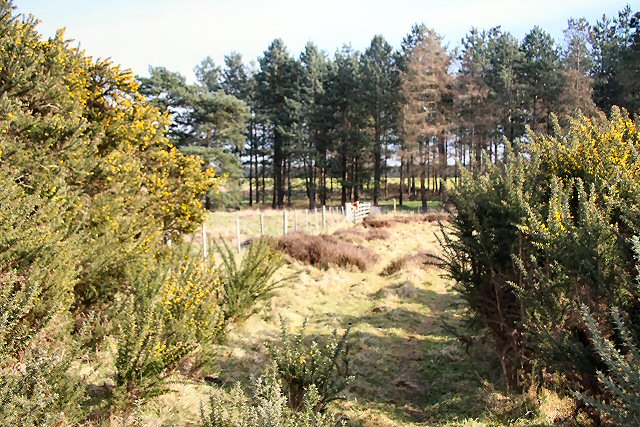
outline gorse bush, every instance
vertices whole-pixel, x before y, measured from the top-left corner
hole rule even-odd
[[[80,332],[77,339],[70,339],[68,335],[71,329],[69,312],[73,299],[74,272],[66,270],[67,263],[73,262],[74,250],[70,247],[71,239],[65,240],[65,231],[55,228],[59,221],[60,204],[46,203],[37,195],[25,195],[20,186],[0,172],[0,204],[3,208],[0,212],[0,401],[1,425],[54,425],[64,421],[72,423],[82,419],[82,378],[73,378],[70,369],[71,365],[80,355]]]
[[[640,349],[637,338],[633,336],[622,320],[619,310],[613,308],[611,312],[614,323],[614,331],[622,345],[621,349],[613,341],[603,335],[594,319],[586,308],[583,308],[585,320],[596,352],[606,367],[606,371],[598,371],[597,375],[600,382],[609,393],[609,401],[596,400],[591,395],[581,394],[580,398],[589,405],[595,408],[606,416],[617,426],[635,426],[640,425]]]
[[[156,396],[167,391],[166,378],[188,357],[208,346],[224,332],[224,317],[221,307],[221,286],[214,269],[204,263],[202,259],[188,254],[189,247],[176,245],[171,260],[151,266],[151,261],[140,272],[130,291],[119,306],[117,354],[115,360],[116,378],[116,403],[123,404]]]
[[[314,386],[310,386],[304,395],[303,404],[299,411],[292,410],[287,402],[287,398],[283,393],[281,385],[274,368],[270,368],[263,376],[256,379],[251,395],[247,396],[238,384],[229,394],[225,394],[218,390],[214,390],[210,396],[208,412],[201,406],[202,427],[323,427],[344,426],[345,422],[338,422],[334,416],[318,412],[317,408],[320,404],[320,396]]]
[[[184,258],[185,248],[180,244],[166,246],[167,239],[180,243],[182,233],[190,232],[201,223],[204,213],[201,202],[205,193],[216,187],[213,171],[205,168],[200,159],[180,153],[166,137],[169,116],[148,103],[138,91],[138,85],[131,73],[103,60],[95,61],[67,42],[62,31],[47,40],[38,35],[36,19],[14,14],[12,3],[0,0],[0,226],[0,425],[72,425],[84,422],[92,410],[84,392],[85,380],[76,374],[88,364],[98,364],[88,352],[82,323],[101,324],[101,332],[92,334],[91,346],[100,351],[103,339],[110,334],[116,346],[113,396],[120,402],[143,398],[164,391],[163,381],[178,364],[218,336],[224,324],[220,306],[220,284],[214,271],[203,268],[200,262]]]
[[[619,307],[625,318],[638,319],[639,299],[631,238],[640,228],[640,153],[640,131],[624,110],[613,109],[610,117],[576,118],[565,132],[555,126],[552,135],[529,134],[527,142],[508,146],[501,164],[488,166],[482,174],[463,173],[463,184],[450,196],[458,214],[451,219],[443,238],[444,248],[443,265],[477,320],[491,331],[508,385],[525,387],[529,378],[597,396],[605,392],[596,377],[598,365],[579,307],[585,305],[601,325],[609,324],[609,307]],[[639,321],[632,320],[634,336]]]
[[[241,321],[253,314],[257,303],[268,299],[273,293],[287,278],[275,279],[274,275],[284,264],[284,259],[281,253],[275,250],[275,246],[268,239],[260,239],[252,242],[240,258],[224,241],[216,242],[216,250],[221,262],[219,269],[220,280],[222,285],[224,310],[225,319],[233,321]]]
[[[346,329],[343,335],[338,337],[336,329],[325,343],[314,340],[309,343],[305,342],[306,319],[297,334],[291,336],[283,319],[280,318],[280,345],[270,345],[269,348],[278,376],[283,382],[285,394],[291,407],[295,410],[300,410],[305,404],[305,393],[313,386],[319,397],[316,410],[323,410],[329,402],[343,398],[342,394],[353,379],[349,374],[349,345],[348,338],[350,327]]]
[[[126,265],[140,261],[147,251],[160,251],[163,240],[194,229],[203,220],[201,198],[215,183],[212,170],[203,172],[200,159],[183,155],[166,138],[168,116],[149,104],[138,92],[138,85],[130,72],[105,61],[94,61],[69,45],[61,31],[52,38],[44,39],[36,32],[36,19],[13,15],[11,2],[2,1],[0,5],[0,64],[0,94],[0,169],[17,182],[24,193],[40,197],[43,204],[53,203],[60,206],[60,220],[53,222],[55,232],[57,227],[72,230],[79,248],[66,272],[76,272],[72,288],[77,309],[110,301],[127,284]]]
[[[115,386],[116,404],[127,404],[136,400],[143,400],[166,392],[166,385],[164,380],[179,363],[194,350],[195,343],[184,341],[180,341],[175,337],[167,343],[164,338],[166,330],[157,306],[153,305],[144,311],[136,307],[135,302],[129,301],[123,313],[124,317],[120,328],[115,361]]]

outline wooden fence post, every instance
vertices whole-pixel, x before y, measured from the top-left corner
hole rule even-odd
[[[315,228],[317,231],[318,227],[318,209],[316,208],[314,208],[314,222]]]
[[[285,235],[286,237],[288,230],[288,217],[286,208],[283,212],[283,235]]]
[[[294,208],[293,212],[294,224],[294,232],[297,232],[297,218],[296,211]]]
[[[264,215],[262,211],[260,213],[260,230],[261,236],[264,236]]]
[[[237,249],[239,254],[241,251],[241,243],[240,224],[240,220],[239,216],[235,219],[237,219],[236,224],[237,244]]]
[[[322,207],[322,224],[323,230],[326,230],[326,207],[324,204]]]
[[[396,200],[394,197],[393,202],[393,210],[395,214],[396,211]]]

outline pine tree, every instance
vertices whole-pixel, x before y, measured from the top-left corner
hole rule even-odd
[[[561,89],[560,58],[559,53],[551,36],[536,26],[525,36],[521,44],[522,58],[520,65],[520,78],[523,83],[528,118],[527,122],[534,131],[550,131],[550,114],[555,110],[558,103],[558,95]]]
[[[452,80],[449,71],[450,59],[449,55],[441,43],[441,38],[431,30],[427,30],[424,38],[413,50],[409,60],[405,65],[406,70],[401,74],[403,97],[405,103],[403,113],[403,135],[405,143],[405,149],[409,155],[418,157],[422,208],[427,209],[427,185],[426,181],[429,177],[429,168],[433,159],[434,176],[445,177],[447,164],[445,146],[447,139],[447,133],[452,102]]]
[[[590,41],[589,24],[583,19],[569,19],[567,28],[564,32],[564,43],[562,75],[563,87],[559,101],[559,111],[565,115],[572,115],[579,111],[585,114],[592,114],[597,110],[593,99],[593,81],[591,74],[593,63],[593,56]]]
[[[257,74],[256,101],[259,105],[260,111],[268,121],[268,128],[265,136],[269,138],[273,151],[273,173],[274,183],[272,204],[273,208],[280,208],[284,207],[287,172],[287,163],[293,141],[299,131],[296,127],[300,111],[298,99],[298,84],[300,77],[300,67],[296,60],[289,55],[282,40],[276,39],[270,45],[259,60],[260,70]]]
[[[399,86],[398,71],[395,62],[392,47],[379,35],[374,37],[368,49],[363,54],[363,84],[366,96],[365,101],[368,115],[372,123],[373,133],[373,145],[372,149],[373,163],[373,202],[377,207],[380,195],[380,183],[382,174],[386,167],[383,163],[383,148],[386,152],[386,146],[391,139],[397,120],[397,110],[399,94]]]

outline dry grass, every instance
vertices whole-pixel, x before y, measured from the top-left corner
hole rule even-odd
[[[425,251],[413,254],[405,254],[395,259],[385,267],[381,273],[384,276],[388,276],[398,272],[409,266],[421,268],[435,267],[437,261],[436,254],[431,251]]]
[[[393,223],[400,223],[404,224],[417,223],[415,222],[421,223],[430,222],[428,223],[445,222],[450,219],[450,214],[445,211],[438,211],[436,212],[430,212],[426,214],[422,215],[398,215],[393,217],[391,221]]]
[[[292,258],[307,264],[321,268],[326,269],[331,265],[342,267],[347,267],[352,266],[357,268],[361,271],[366,271],[378,258],[377,254],[369,249],[363,248],[344,241],[334,236],[326,235],[309,235],[305,233],[298,232],[279,238],[277,242],[277,248],[283,251]]]
[[[373,217],[366,217],[363,222],[363,226],[366,228],[387,228],[391,226],[392,222],[388,219],[379,218]]]
[[[378,240],[385,240],[389,238],[390,236],[389,232],[383,229],[373,229],[369,230],[365,237],[367,241]]]
[[[346,242],[353,243],[362,243],[366,238],[366,234],[363,229],[350,227],[351,228],[343,228],[336,230],[333,234],[333,236],[337,237],[342,240]]]
[[[365,239],[366,241],[379,240],[385,240],[391,236],[387,230],[380,228],[375,228],[363,230],[362,228],[344,228],[336,231],[333,235],[349,243],[362,243]]]

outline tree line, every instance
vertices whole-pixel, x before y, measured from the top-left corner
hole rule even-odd
[[[333,183],[338,182],[341,203],[358,200],[366,191],[376,205],[384,197],[397,197],[399,201],[420,200],[425,208],[429,197],[443,197],[443,181],[459,178],[458,165],[470,167],[497,160],[504,150],[503,139],[513,140],[523,137],[527,127],[535,131],[549,131],[555,114],[562,126],[578,111],[589,115],[621,106],[633,113],[640,111],[640,14],[627,6],[615,16],[590,23],[583,19],[570,19],[560,42],[537,25],[520,40],[500,27],[483,30],[472,28],[457,47],[448,48],[439,34],[423,25],[414,25],[396,50],[379,34],[362,53],[345,44],[331,57],[310,41],[298,57],[292,56],[281,39],[274,40],[256,62],[245,63],[240,53],[227,54],[221,68],[208,56],[195,69],[197,82],[189,85],[184,76],[161,67],[150,67],[150,77],[139,77],[142,93],[173,115],[170,135],[184,152],[199,155],[227,177],[222,197],[206,200],[209,208],[240,205],[240,181],[249,179],[249,204],[263,203],[279,209],[292,202],[292,179],[302,179],[310,207],[326,203],[334,192]],[[400,177],[399,184],[390,184],[389,176]]]

